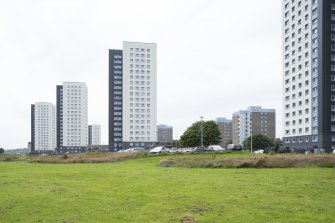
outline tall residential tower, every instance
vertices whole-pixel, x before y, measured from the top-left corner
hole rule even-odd
[[[329,150],[335,147],[335,0],[283,0],[283,80],[283,122],[284,130],[283,135],[284,143],[284,147],[291,150],[301,150],[301,151],[321,148]]]
[[[86,147],[88,143],[88,99],[88,93],[86,84],[82,82],[64,82],[63,85],[57,85],[57,148],[60,153],[70,152],[71,153],[82,152],[86,151]]]
[[[114,151],[137,146],[146,146],[151,145],[157,141],[157,76],[156,53],[156,43],[127,42],[123,42],[123,50],[109,50],[109,150]]]
[[[38,102],[31,105],[31,152],[37,152],[55,150],[56,146],[56,109],[54,104],[46,102]]]

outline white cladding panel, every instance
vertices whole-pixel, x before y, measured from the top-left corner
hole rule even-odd
[[[239,115],[239,138],[238,136],[239,140],[239,144],[242,145],[243,141],[248,137],[247,132],[248,126],[250,125],[246,124],[248,121],[248,117],[246,112],[241,112]]]
[[[87,126],[88,120],[88,96],[87,87],[85,83],[79,82],[64,82],[63,85],[63,146],[87,146],[88,142],[88,130]]]
[[[35,141],[35,150],[54,150],[56,147],[56,108],[54,104],[45,102],[37,102],[39,103],[35,103],[35,114],[34,118],[35,120],[34,125],[35,129],[35,133],[34,137]]]
[[[157,142],[157,74],[156,44],[154,43],[123,42],[123,47],[123,142]]]
[[[283,0],[283,86],[283,136],[286,137],[308,135],[312,134],[312,85],[315,80],[312,77],[312,0],[298,1],[293,1]]]
[[[91,127],[92,125],[92,145],[101,145],[101,126],[96,124],[92,124]]]

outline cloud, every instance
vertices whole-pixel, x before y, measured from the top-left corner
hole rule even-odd
[[[232,112],[254,105],[277,109],[277,134],[281,137],[281,1],[268,1],[264,0],[248,1],[209,0],[159,1],[150,0],[138,1],[133,0],[117,1],[70,1],[66,0],[54,1],[49,0],[37,1],[14,0],[0,2],[0,104],[1,110],[0,147],[10,148],[25,147],[30,138],[30,104],[39,101],[49,101],[55,103],[56,93],[56,85],[66,81],[83,81],[87,83],[89,91],[89,122],[102,124],[102,142],[108,143],[108,49],[122,48],[122,40],[135,41],[156,42],[158,46],[158,122],[174,126],[176,137],[180,136],[185,129],[202,115],[207,119],[213,119],[219,116],[231,117]]]

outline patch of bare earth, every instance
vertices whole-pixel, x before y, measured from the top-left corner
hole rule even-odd
[[[197,222],[197,219],[193,218],[195,217],[189,216],[185,216],[181,218],[180,221],[182,223],[193,223]]]

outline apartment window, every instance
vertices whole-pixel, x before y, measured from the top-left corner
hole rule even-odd
[[[305,118],[305,123],[308,124],[309,122],[309,118]]]
[[[309,15],[307,15],[309,14],[305,15],[305,20],[308,20],[309,19]]]

